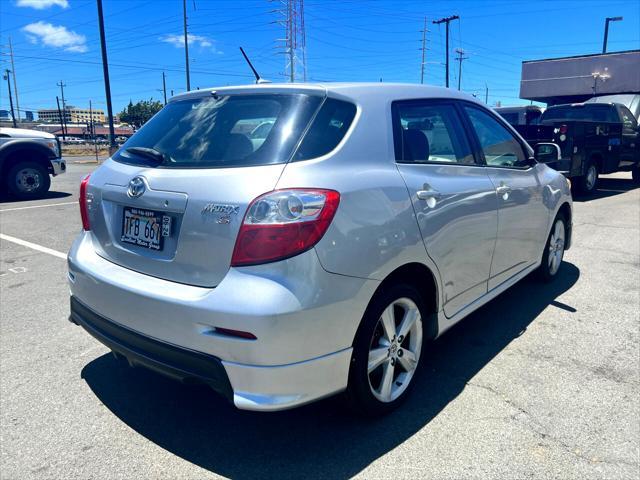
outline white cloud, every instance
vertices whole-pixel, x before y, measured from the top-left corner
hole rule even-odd
[[[85,36],[69,30],[63,26],[58,26],[40,21],[25,26],[21,29],[27,34],[28,41],[35,44],[40,43],[47,46],[64,49],[66,51],[82,53],[88,51]]]
[[[62,8],[68,8],[69,5],[68,0],[17,0],[16,6],[21,7],[28,7],[40,10],[48,8],[52,6],[56,5]]]
[[[215,51],[214,41],[208,38],[208,37],[191,34],[188,34],[188,44],[198,46],[204,48],[210,48]],[[171,44],[178,48],[184,48],[184,34],[168,34],[160,37],[160,41]]]

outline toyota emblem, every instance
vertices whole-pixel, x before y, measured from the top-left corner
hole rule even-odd
[[[129,197],[135,198],[139,197],[144,193],[146,189],[145,182],[143,177],[137,176],[132,179],[129,183],[127,193]]]

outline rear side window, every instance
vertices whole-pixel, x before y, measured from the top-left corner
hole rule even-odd
[[[540,122],[561,121],[569,121],[573,120],[578,121],[609,122],[617,122],[617,116],[615,111],[612,106],[608,105],[588,104],[583,105],[572,105],[553,107],[547,109],[542,115]]]
[[[294,156],[294,161],[305,160],[319,157],[332,151],[340,142],[344,137],[350,126],[356,114],[356,106],[350,103],[330,98],[327,98],[322,106]]]
[[[461,123],[453,105],[416,101],[410,102],[397,102],[393,104],[394,128],[394,139],[396,160],[401,163],[441,163],[476,164],[465,136],[460,127]]]
[[[122,163],[169,168],[217,168],[251,166],[281,163],[287,162],[323,98],[302,94],[246,94],[188,99],[170,103],[157,114],[118,151],[114,159]]]

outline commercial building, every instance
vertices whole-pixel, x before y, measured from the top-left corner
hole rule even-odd
[[[520,98],[545,103],[550,105],[583,102],[593,97],[598,96],[622,94],[640,94],[640,49],[620,52],[526,61],[522,62],[522,70],[520,88]]]
[[[86,123],[92,121],[101,123],[105,122],[105,115],[103,110],[98,109],[94,109],[91,111],[88,109],[83,109],[72,106],[66,106],[64,110],[64,121],[67,123]],[[43,109],[38,111],[38,119],[42,122],[60,122],[60,112],[56,109]]]

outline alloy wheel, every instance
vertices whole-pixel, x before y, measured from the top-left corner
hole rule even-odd
[[[385,308],[378,321],[371,341],[368,358],[368,376],[370,389],[374,396],[379,400],[386,403],[394,401],[406,390],[410,383],[418,365],[423,339],[421,315],[417,305],[408,298],[401,298],[394,301]]]
[[[560,266],[563,258],[565,243],[565,230],[563,221],[559,219],[555,222],[553,231],[550,238],[549,244],[548,265],[550,274],[555,276]]]

